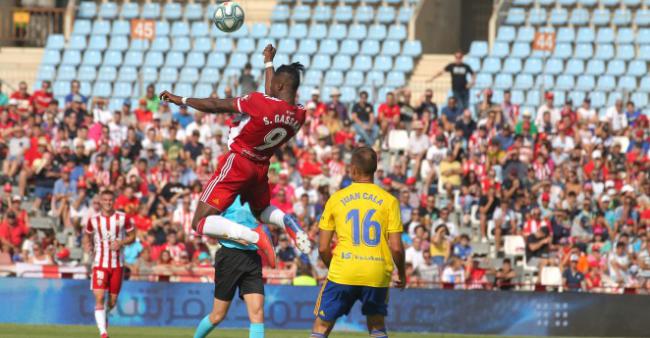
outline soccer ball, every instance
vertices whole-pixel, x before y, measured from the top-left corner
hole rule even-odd
[[[244,19],[245,14],[243,9],[238,3],[234,2],[223,2],[217,6],[213,16],[213,20],[217,28],[222,31],[228,33],[233,32],[237,30],[243,25]]]

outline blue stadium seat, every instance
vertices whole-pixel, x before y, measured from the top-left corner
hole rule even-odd
[[[571,15],[569,19],[569,23],[573,25],[580,26],[586,25],[589,21],[590,15],[588,10],[584,8],[575,8],[571,13]]]
[[[121,16],[122,18],[127,20],[137,18],[139,15],[139,5],[135,2],[128,2],[121,5]]]
[[[639,48],[639,53],[637,58],[640,60],[649,61],[650,61],[650,45],[641,45]]]
[[[73,80],[77,78],[77,73],[76,68],[75,66],[65,65],[61,65],[58,70],[57,75],[56,77],[58,81],[69,81]]]
[[[355,24],[354,24],[350,26],[348,33],[348,39],[358,40],[362,40],[366,38],[367,36],[367,29],[365,25]]]
[[[96,51],[89,50],[84,53],[83,57],[82,62],[83,65],[92,66],[98,66],[101,64],[102,60],[102,55],[100,52]]]
[[[313,24],[309,27],[309,31],[308,36],[309,38],[318,40],[323,39],[327,36],[327,26],[324,24]]]
[[[566,91],[572,90],[573,89],[575,85],[574,81],[574,77],[570,75],[563,75],[565,74],[558,76],[555,85],[555,89]]]
[[[160,52],[154,51],[150,51],[145,54],[144,64],[149,67],[160,67],[162,66],[164,62],[164,58],[162,53]]]
[[[509,47],[508,43],[504,42],[495,42],[490,53],[490,56],[494,57],[503,58],[509,55],[510,53]]]
[[[347,6],[343,5],[345,6],[337,6],[335,9],[334,20],[338,23],[349,23],[352,21],[353,17],[353,10],[351,6]]]
[[[79,3],[78,16],[80,18],[86,19],[90,19],[94,18],[97,14],[97,9],[96,4],[95,2],[87,1],[83,1]]]
[[[593,56],[593,48],[591,44],[589,43],[578,43],[576,46],[574,54],[574,58],[585,60],[587,59],[591,59]]]
[[[122,65],[123,61],[122,54],[122,52],[118,51],[110,50],[105,53],[103,65],[106,66],[111,66],[116,67]]]
[[[471,69],[475,71],[479,69],[480,69],[480,65],[481,63],[479,58],[469,56],[467,56],[463,58],[464,63],[465,63],[470,66]]]
[[[225,67],[226,65],[226,55],[222,52],[213,52],[209,54],[208,54],[206,66],[210,68],[218,68],[220,69]]]
[[[173,37],[188,36],[190,33],[190,27],[188,23],[186,22],[180,21],[176,21],[172,23],[171,30],[171,36]]]
[[[404,24],[408,24],[410,20],[413,15],[413,10],[412,8],[403,6],[404,7],[400,7],[397,18],[399,23]]]
[[[309,7],[305,5],[298,5],[293,8],[293,12],[291,16],[292,20],[296,22],[305,22],[309,20],[311,16],[311,11]]]
[[[339,99],[343,102],[348,103],[353,103],[357,98],[356,90],[355,87],[346,86],[342,86],[340,90],[341,94],[341,98]]]
[[[636,78],[629,76],[623,76],[619,78],[617,89],[618,88],[619,90],[631,92],[629,91],[635,91],[637,88]]]
[[[160,70],[159,75],[159,81],[164,82],[177,82],[178,80],[178,72],[177,68],[173,67],[172,68],[168,67],[164,67]]]
[[[516,35],[516,31],[514,27],[512,26],[500,26],[497,32],[496,41],[503,42],[511,42],[515,40]]]
[[[387,38],[389,40],[397,40],[401,41],[406,40],[408,35],[407,31],[406,26],[402,25],[392,25],[390,26],[389,26]]]
[[[268,37],[277,39],[286,38],[289,33],[288,27],[286,23],[274,23],[270,25]],[[306,28],[303,24],[302,26],[305,27],[305,33],[306,35]]]
[[[170,39],[167,37],[158,37],[153,40],[153,41],[150,47],[152,51],[165,52],[167,52],[171,47]]]
[[[359,53],[359,44],[357,41],[353,40],[346,40],[348,39],[341,41],[341,46],[339,52],[340,54],[347,55],[354,55],[358,53]]]
[[[396,13],[394,7],[383,6],[378,8],[377,12],[376,17],[377,22],[381,24],[389,24],[393,23],[394,24],[396,17]]]
[[[405,55],[410,56],[417,56],[419,57],[422,53],[422,49],[421,42],[418,40],[414,40],[412,41],[406,41],[403,46],[403,51],[401,52]]]
[[[289,6],[281,4],[280,4],[275,6],[275,7],[271,13],[271,21],[274,22],[285,22],[289,19],[290,15],[291,15]]]
[[[623,0],[623,4],[624,3],[626,7],[636,7],[640,5],[641,4],[641,0]]]
[[[587,66],[586,64],[585,74],[597,76],[605,73],[605,66],[604,61],[600,60],[593,59],[588,61]]]
[[[563,72],[563,62],[561,59],[553,58],[552,58],[547,60],[544,69],[544,73],[552,75],[557,75]]]
[[[577,78],[575,90],[576,89],[577,90],[588,92],[592,91],[595,87],[595,80],[593,76],[591,75],[581,75]]]
[[[297,48],[297,44],[295,39],[281,39],[278,44],[278,50],[281,50],[286,53],[292,54],[296,52]]]
[[[227,68],[229,68],[239,70],[243,69],[245,65],[248,61],[248,57],[247,54],[237,52],[230,55],[229,62]]]
[[[535,29],[531,27],[520,27],[518,30],[516,40],[518,42],[525,42],[529,43],[533,41],[535,33]]]
[[[555,3],[555,0],[536,0],[536,3],[541,6],[547,7]]]
[[[114,82],[117,78],[117,71],[116,67],[112,66],[103,66],[99,68],[99,71],[97,77],[97,81]]]
[[[501,63],[499,59],[500,58],[493,57],[489,57],[484,60],[481,71],[490,74],[494,74],[500,71],[501,69]]]
[[[594,25],[599,26],[604,26],[609,24],[610,22],[610,12],[608,9],[604,8],[598,8],[593,11],[592,21],[590,22]]]
[[[384,85],[385,79],[384,73],[379,71],[371,71],[367,73],[365,81],[365,84],[371,86],[380,86]]]
[[[473,41],[470,46],[470,49],[468,55],[474,57],[482,58],[488,55],[488,45],[486,41]]]
[[[625,62],[621,60],[615,59],[616,60],[611,60],[607,65],[606,73],[607,75],[618,76],[625,74],[626,68]]]
[[[312,68],[316,70],[326,70],[330,68],[331,66],[331,60],[330,56],[317,54],[313,57],[312,61]]]
[[[556,42],[559,43],[574,43],[576,39],[576,37],[575,30],[571,27],[559,27],[557,33],[556,38]]]
[[[332,16],[331,7],[327,6],[322,6],[320,5],[315,7],[312,15],[312,19],[316,22],[327,22],[331,20]]]
[[[52,50],[48,50],[46,49],[43,54],[42,64],[45,65],[54,66],[58,65],[61,61],[61,56],[59,52],[60,51]]]
[[[323,75],[321,70],[310,69],[306,71],[304,78],[304,84],[310,86],[320,86]]]
[[[41,65],[39,68],[37,78],[38,81],[47,80],[52,81],[55,79],[56,75],[56,71],[54,66],[48,65]]]
[[[530,45],[529,43],[519,42],[515,42],[513,45],[511,52],[511,56],[514,57],[521,58],[525,58],[529,56],[530,54]]]
[[[507,89],[511,89],[513,85],[513,82],[512,75],[508,74],[498,74],[495,78],[495,80],[494,85],[496,89],[504,90]]]
[[[641,9],[636,11],[635,18],[635,23],[639,26],[646,26],[650,25],[650,9]]]
[[[567,61],[567,62],[565,70],[565,74],[575,76],[580,75],[584,73],[584,64],[583,60],[575,59],[571,59]]]
[[[570,90],[568,93],[568,98],[573,101],[574,106],[577,105],[581,104],[584,100],[586,96],[584,92],[580,91]]]
[[[644,107],[648,106],[648,95],[645,93],[637,92],[632,94],[630,100],[634,103],[636,107]]]
[[[509,74],[517,74],[521,72],[522,68],[522,64],[521,59],[517,58],[508,58],[504,60],[503,68],[503,72]]]
[[[107,82],[99,82],[99,81],[94,83],[92,90],[92,96],[97,97],[108,97],[111,95],[112,91],[111,84]]]
[[[107,35],[109,34],[111,30],[111,26],[110,22],[106,21],[94,21],[92,25],[92,31],[91,35],[93,36],[102,35]]]
[[[542,8],[532,8],[529,12],[529,24],[534,25],[540,25],[545,23],[547,19],[547,14],[546,9]]]
[[[579,0],[578,3],[584,7],[594,7],[597,3],[598,0]]]
[[[340,71],[334,70],[330,70],[325,73],[324,81],[324,85],[327,86],[335,86],[337,87],[342,85],[344,80],[344,77],[342,72]]]
[[[72,34],[75,35],[89,35],[91,32],[91,22],[88,20],[76,20],[73,26],[73,30]]]
[[[196,21],[191,24],[191,30],[190,35],[193,37],[204,37],[208,36],[209,32],[209,27],[207,23],[200,21]]]
[[[194,39],[193,48],[192,50],[196,52],[209,53],[212,49],[212,42],[213,40],[209,37],[200,37]]]
[[[83,65],[78,69],[78,70],[76,79],[83,82],[91,82],[95,81],[97,77],[97,73],[96,68],[95,66]]]
[[[620,0],[600,0],[600,4],[603,6],[608,7],[620,6],[620,5],[622,1]]]
[[[145,2],[142,7],[142,11],[141,14],[142,18],[147,19],[158,19],[160,16],[161,8],[159,3],[149,3]]]
[[[591,101],[591,107],[595,109],[604,108],[606,107],[606,97],[605,93],[598,91],[594,91],[589,94],[589,97]]]
[[[163,18],[169,20],[179,20],[183,11],[180,3],[168,2],[163,7]]]
[[[600,28],[597,33],[596,40],[596,42],[600,44],[605,43],[610,43],[614,42],[615,35],[613,29],[606,27],[602,28]]]
[[[50,34],[47,39],[45,49],[48,50],[54,50],[59,51],[63,49],[65,45],[65,39],[63,35],[59,34]]]
[[[527,90],[532,88],[533,86],[533,76],[529,74],[520,74],[516,76],[514,83],[514,88],[516,89],[523,90]]]
[[[540,91],[538,90],[532,90],[527,92],[526,99],[525,103],[526,105],[535,107],[539,106],[541,102]]]
[[[126,36],[130,34],[130,22],[125,20],[115,20],[117,21],[113,21],[112,26],[111,34],[113,37],[118,35],[121,36]]]
[[[64,81],[58,80],[53,83],[53,92],[54,96],[64,96],[70,93],[70,82],[68,81]]]
[[[378,41],[374,40],[364,40],[362,44],[360,53],[364,55],[369,55],[373,56],[379,54],[380,49],[380,45]]]
[[[634,42],[634,38],[635,34],[633,30],[632,29],[628,27],[623,27],[625,28],[620,28],[617,30],[616,41],[617,44],[630,44]]]
[[[614,12],[612,20],[612,23],[617,26],[629,26],[632,20],[632,15],[629,9],[623,9],[619,8]]]
[[[374,60],[373,70],[387,72],[393,69],[393,62],[391,57],[382,55],[381,56],[377,56]]]
[[[414,67],[413,58],[409,56],[407,56],[401,55],[396,58],[394,64],[394,69],[405,73],[410,73],[413,71]]]
[[[302,64],[305,68],[309,68],[311,65],[311,59],[309,55],[303,54],[293,54],[292,52],[292,57],[291,62],[298,62]]]
[[[102,2],[99,8],[98,17],[104,19],[113,20],[117,18],[118,12],[118,7],[116,3],[114,2]]]
[[[386,83],[390,84],[392,86],[401,87],[405,85],[406,85],[406,80],[405,76],[403,72],[396,71],[392,71],[386,74]]]
[[[201,20],[203,16],[203,9],[201,4],[197,3],[189,3],[185,5],[185,9],[184,16],[186,20],[190,21]]]
[[[188,97],[192,95],[194,91],[194,89],[192,85],[188,83],[178,83],[174,85],[174,91],[177,95],[184,96]]]
[[[251,53],[256,50],[255,49],[255,40],[251,38],[242,38],[237,41],[237,52],[244,53]]]
[[[525,22],[526,18],[526,13],[524,9],[522,8],[517,8],[515,7],[508,10],[505,23],[509,25],[521,25]]]
[[[512,3],[513,5],[520,6],[528,6],[532,4],[533,2],[533,0],[513,0]]]
[[[598,44],[596,48],[596,52],[594,56],[596,59],[603,60],[608,60],[613,58],[614,56],[614,49],[613,45],[609,44]]]
[[[551,10],[549,18],[550,23],[557,26],[564,25],[567,23],[569,14],[566,8],[559,7],[556,7]]]
[[[250,62],[252,66],[253,70],[260,70],[265,68],[264,58],[262,54],[258,53],[255,53],[251,55],[251,57]]]
[[[288,37],[296,39],[302,39],[308,36],[308,29],[306,25],[301,23],[298,24],[294,24],[290,27],[289,31],[289,35]]]
[[[617,46],[616,51],[616,58],[619,59],[628,61],[633,59],[634,57],[635,59],[635,47],[631,44],[621,44]]]
[[[541,74],[536,77],[535,86],[536,87],[550,88],[554,87],[555,83],[554,78],[552,75],[546,74]]]
[[[87,40],[85,36],[79,35],[72,35],[68,46],[68,50],[80,50],[78,51],[85,50],[87,47]]]
[[[189,52],[187,56],[187,61],[186,66],[189,67],[194,67],[198,68],[199,67],[203,67],[205,64],[205,56],[203,53],[199,52]]]
[[[478,89],[483,89],[488,88],[492,86],[492,77],[490,74],[482,73],[478,73],[476,78],[475,87]]]
[[[338,50],[338,43],[334,40],[327,39],[320,42],[319,50],[318,52],[319,54],[330,55],[330,56],[336,54]]]
[[[118,77],[118,81],[129,82],[133,82],[137,80],[138,74],[137,70],[135,67],[129,66],[123,66],[119,68]]]
[[[315,54],[317,50],[317,44],[315,40],[311,39],[304,39],[300,41],[298,49],[298,53],[306,54],[311,55]]]
[[[209,84],[204,83],[196,84],[193,94],[194,97],[209,97],[211,94],[213,89],[211,85]]]
[[[232,39],[230,38],[219,38],[218,40],[217,38],[215,45],[215,49],[223,53],[228,53],[234,51],[234,43]]]
[[[114,88],[112,97],[113,96],[114,97],[122,100],[131,97],[132,94],[134,89],[131,82],[116,82]]]
[[[639,91],[645,92],[646,93],[650,93],[650,77],[642,77],[641,80],[639,87]]]
[[[364,5],[365,6],[361,6],[357,7],[355,15],[355,20],[357,23],[364,24],[369,24],[374,18],[374,12],[372,8]]]
[[[372,60],[369,56],[365,55],[359,55],[354,58],[353,65],[353,70],[365,71],[369,71],[372,67]]]
[[[263,51],[266,46],[270,44],[274,46],[278,46],[276,40],[271,38],[262,38],[257,41],[257,44],[256,51]],[[287,52],[283,50],[283,53],[289,53]]]
[[[596,89],[598,90],[605,91],[610,91],[616,88],[616,82],[614,77],[609,75],[603,75],[599,77],[598,77]]]
[[[256,23],[252,25],[250,33],[250,36],[257,39],[265,38],[268,34],[268,26],[262,23]]]
[[[557,43],[555,49],[553,53],[553,58],[563,59],[562,60],[570,58],[573,54],[572,45],[567,43]]]
[[[386,26],[382,25],[376,25],[378,24],[374,25],[371,25],[368,30],[368,34],[367,38],[370,39],[379,40],[383,40],[386,38],[387,34]]]
[[[181,52],[174,52],[174,51],[166,54],[165,63],[165,67],[173,67],[178,68],[182,67],[185,63],[185,58],[183,53]]]
[[[395,41],[387,40],[382,45],[381,54],[384,55],[395,56],[401,53],[400,52],[401,47],[399,42]]]
[[[629,63],[627,71],[627,75],[632,76],[638,77],[646,75],[647,71],[647,67],[645,62],[641,60],[633,60]]]
[[[536,75],[541,73],[543,68],[543,65],[541,59],[537,58],[527,58],[524,64],[524,68],[523,72],[527,74],[529,74]]]
[[[342,40],[347,36],[347,26],[343,24],[335,23],[337,24],[333,24],[329,25],[329,28],[327,36],[329,39]]]
[[[220,74],[218,69],[216,68],[211,68],[207,67],[209,68],[204,68],[201,70],[201,74],[199,79],[199,83],[216,83],[218,82],[220,78]],[[224,64],[225,62],[225,57],[224,59]]]

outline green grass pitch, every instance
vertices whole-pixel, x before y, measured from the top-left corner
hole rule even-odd
[[[92,326],[65,326],[0,324],[0,338],[84,338],[99,337],[96,327]],[[142,327],[109,327],[110,338],[181,338],[190,338],[194,335],[192,328]],[[395,333],[389,332],[390,338],[487,338],[500,336],[436,334]],[[296,330],[269,330],[266,334],[266,338],[309,338],[309,332]],[[217,328],[207,338],[248,338],[248,330],[241,330],[221,329]],[[331,336],[332,338],[347,337],[369,337],[363,333],[335,332]]]

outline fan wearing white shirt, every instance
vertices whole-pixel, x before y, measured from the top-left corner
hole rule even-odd
[[[619,135],[623,134],[628,125],[627,117],[623,108],[623,102],[621,99],[617,99],[614,106],[608,108],[605,115],[606,119],[609,123],[613,133]]]
[[[93,104],[94,106],[92,110],[93,117],[95,122],[101,123],[105,125],[113,120],[113,114],[110,109],[106,106],[106,98],[99,97],[94,99]]]
[[[185,129],[185,135],[192,135],[193,130],[198,130],[200,134],[199,142],[206,144],[211,137],[212,139],[212,130],[209,125],[203,122],[204,113],[200,111],[194,111],[194,122],[190,123]]]
[[[108,123],[109,133],[111,141],[115,144],[122,144],[126,140],[127,136],[128,129],[126,125],[122,121],[122,113],[119,111],[115,111],[112,116],[112,120]]]
[[[544,113],[549,112],[550,116],[550,122],[554,127],[561,119],[561,115],[560,111],[556,108],[555,109],[553,104],[554,96],[552,92],[547,92],[545,95],[545,103],[537,109],[537,113],[535,117],[535,123],[538,127],[543,129],[545,123],[543,119]]]
[[[598,117],[596,111],[591,107],[590,98],[585,98],[581,106],[577,110],[577,117],[580,122],[588,124],[591,129],[595,128],[598,122]]]

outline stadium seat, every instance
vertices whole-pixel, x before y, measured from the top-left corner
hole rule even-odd
[[[484,60],[481,71],[490,74],[494,74],[500,71],[501,69],[501,63],[499,59],[494,57],[489,57]]]
[[[487,56],[488,50],[488,45],[486,41],[473,41],[470,46],[470,49],[468,55],[473,57],[482,58],[486,56]]]
[[[121,66],[118,72],[118,81],[129,82],[133,82],[137,80],[138,74],[137,70],[135,67],[127,66]]]
[[[634,103],[636,107],[644,107],[648,106],[648,96],[646,93],[638,92],[637,92],[632,94],[630,100]]]
[[[634,42],[635,35],[634,31],[631,28],[627,27],[623,27],[625,28],[620,28],[617,30],[616,39],[616,43],[619,44],[630,44]]]
[[[84,35],[82,36],[89,35],[91,32],[91,22],[88,20],[80,20],[82,19],[74,21],[73,30],[72,34],[75,35]]]
[[[522,58],[522,59],[528,57],[530,54],[531,49],[530,47],[530,43],[519,42],[515,42],[513,45],[511,53],[512,58],[513,57]]]
[[[619,8],[614,11],[612,19],[612,23],[617,26],[629,26],[632,20],[632,15],[629,9],[625,9]]]
[[[171,48],[171,44],[169,38],[167,37],[158,37],[153,40],[153,41],[150,47],[152,51],[162,52],[166,52]]]
[[[606,72],[607,75],[618,76],[625,74],[626,68],[625,62],[621,60],[616,59],[608,62]]]
[[[288,36],[289,34],[289,30],[287,24],[283,23],[274,23],[270,25],[268,37],[278,39],[284,38]],[[305,34],[306,36],[306,28],[303,24],[302,26],[305,27]]]
[[[341,6],[337,6],[335,9],[334,18],[335,22],[340,23],[346,24],[351,22],[353,18],[353,10],[351,6],[348,6],[345,5]]]
[[[348,33],[348,39],[361,40],[365,39],[367,36],[367,29],[365,25],[355,24],[354,24],[350,26]]]
[[[619,44],[616,49],[616,59],[624,60],[627,61],[631,60],[636,57],[635,56],[635,48],[633,45],[629,44]]]
[[[552,58],[547,60],[544,69],[544,73],[552,75],[557,75],[563,72],[563,62],[561,59],[553,58]]]
[[[509,25],[521,25],[525,22],[526,18],[526,13],[524,9],[522,8],[517,8],[515,7],[508,10],[505,23]]]
[[[187,56],[187,61],[185,66],[190,67],[197,67],[195,68],[203,67],[205,64],[205,54],[204,54],[200,52],[190,52]]]
[[[560,7],[556,7],[551,10],[549,17],[549,22],[553,25],[557,26],[564,25],[567,23],[569,14],[567,10],[567,9]]]
[[[384,85],[385,80],[384,73],[379,71],[371,71],[367,73],[365,81],[365,84],[371,86],[380,86]]]
[[[528,20],[529,24],[534,25],[540,25],[545,23],[547,19],[547,14],[546,9],[542,8],[532,8],[529,12],[529,16]]]
[[[227,62],[226,61],[226,56],[224,53],[220,52],[213,52],[209,54],[208,55],[206,62],[206,67],[213,68],[218,68],[220,69],[225,67]]]
[[[626,7],[636,7],[640,5],[641,4],[641,0],[623,0],[623,4],[624,3]]]
[[[111,66],[116,67],[122,65],[123,61],[122,54],[122,52],[113,50],[110,50],[105,53],[104,57],[103,66]]]
[[[207,68],[202,68],[201,73],[199,80],[199,83],[207,83],[211,84],[219,82],[220,76],[219,69],[215,68],[205,67]],[[224,58],[224,64],[225,62],[225,56]]]
[[[37,81],[41,81],[45,80],[52,81],[56,78],[56,71],[54,66],[48,65],[41,65],[39,68],[37,77]]]
[[[259,39],[267,37],[268,33],[268,26],[262,23],[256,23],[252,25],[250,33],[250,36],[254,38]]]
[[[627,71],[627,75],[632,76],[638,77],[646,75],[647,71],[647,67],[645,62],[641,60],[633,60],[629,63]]]
[[[359,55],[354,58],[353,63],[353,70],[357,70],[365,72],[368,71],[372,68],[372,60],[369,56],[365,55]]]
[[[330,70],[325,73],[324,82],[323,80],[325,86],[335,86],[337,87],[342,85],[344,80],[343,72],[342,71],[334,70]]]
[[[515,58],[509,58],[504,61],[503,68],[503,72],[509,74],[517,74],[521,72],[522,68],[522,66],[521,59]]]
[[[286,53],[292,54],[296,52],[297,48],[297,44],[295,39],[281,39],[278,44],[278,50],[281,50]]]
[[[56,77],[57,81],[69,81],[73,80],[77,78],[77,73],[76,68],[75,66],[65,65],[61,65],[58,70]]]
[[[311,55],[315,54],[317,50],[317,44],[315,40],[311,39],[304,39],[300,41],[298,49],[298,53],[306,54]]]
[[[492,77],[490,74],[482,73],[478,73],[476,79],[475,85],[477,89],[483,89],[488,88],[492,86]]]
[[[185,58],[183,53],[181,52],[170,52],[166,54],[164,66],[167,67],[179,68],[183,66],[185,63]]]
[[[481,65],[480,60],[481,59],[469,56],[465,56],[467,57],[464,57],[463,62],[470,66],[471,69],[475,71],[479,70]]]
[[[177,68],[173,67],[172,68],[168,67],[164,67],[160,70],[159,75],[159,81],[164,82],[169,82],[173,83],[178,81],[178,72]]]
[[[125,55],[124,61],[126,66],[137,67],[138,67],[143,64],[143,53],[139,51],[135,51],[129,50]]]
[[[122,19],[130,20],[131,19],[137,18],[139,15],[139,7],[137,3],[133,2],[127,2],[121,5],[121,14]]]
[[[160,52],[154,51],[150,51],[145,54],[144,64],[149,67],[160,67],[162,66],[164,62],[164,58],[162,53]]]
[[[285,22],[289,19],[290,15],[291,15],[289,6],[281,4],[280,5],[276,5],[272,12],[271,13],[271,21],[275,23],[276,22]]]
[[[98,66],[101,64],[102,60],[102,55],[100,52],[96,51],[89,50],[84,53],[83,57],[82,62],[83,65],[92,66]]]
[[[608,60],[613,58],[614,56],[614,49],[613,45],[609,44],[598,44],[596,48],[596,52],[594,56],[595,59],[604,60]]]
[[[370,39],[379,40],[383,40],[386,38],[387,34],[386,26],[377,24],[375,25],[371,25],[368,30],[368,34],[367,38]]]
[[[227,67],[228,68],[233,69],[239,71],[244,68],[245,64],[248,63],[248,58],[247,54],[238,52],[237,52],[230,55],[229,60]]]
[[[387,40],[389,41],[386,41],[382,44],[381,53],[383,55],[395,56],[399,54],[400,54],[400,48],[401,50],[400,43],[396,41]]]
[[[540,277],[541,285],[546,286],[560,287],[563,285],[562,278],[562,272],[559,267],[551,266],[546,266],[541,269]]]
[[[518,30],[516,40],[518,42],[524,42],[529,43],[533,41],[535,33],[535,29],[531,27],[520,27]]]
[[[82,65],[78,70],[76,80],[82,81],[85,82],[92,82],[96,80],[97,78],[97,73],[96,66],[92,65]]]
[[[326,70],[330,68],[331,64],[331,60],[330,56],[317,54],[313,57],[312,62],[312,68],[316,70]]]
[[[190,35],[195,38],[198,37],[204,37],[208,36],[209,32],[209,27],[207,23],[199,21],[191,23],[191,28]]]
[[[650,45],[641,45],[639,48],[639,53],[637,59],[645,61],[650,61]]]
[[[313,69],[310,69],[306,71],[304,79],[304,84],[310,86],[320,86],[323,75],[322,76],[322,71]]]
[[[78,13],[78,17],[81,18],[86,19],[90,19],[94,18],[97,14],[97,11],[96,2],[84,1],[79,3]]]
[[[113,21],[111,33],[112,37],[118,36],[125,36],[130,34],[130,22],[125,20],[115,20],[117,21]]]
[[[414,68],[414,64],[413,59],[412,57],[408,56],[401,55],[396,58],[394,64],[394,68],[396,71],[400,71],[406,73],[410,73],[412,72]]]
[[[327,6],[320,6],[320,5],[315,7],[313,12],[312,19],[316,22],[327,22],[331,20],[332,16],[331,7]]]
[[[116,67],[112,66],[102,66],[101,68],[100,66],[97,76],[97,81],[112,82],[114,82],[117,78],[117,71]]]
[[[637,89],[637,85],[636,80],[634,77],[630,76],[623,76],[619,78],[617,89],[622,91],[631,92],[629,91],[634,91]]]
[[[63,35],[59,34],[50,34],[47,39],[45,49],[48,50],[54,50],[58,51],[62,50],[65,46],[65,39]]]
[[[131,97],[132,94],[134,89],[131,82],[117,82],[114,86],[113,94],[112,96],[119,99],[125,99]]]
[[[536,77],[535,82],[535,87],[551,88],[554,87],[555,83],[554,78],[552,75],[545,74],[541,74]]]
[[[504,42],[495,42],[490,53],[491,58],[492,57],[503,58],[509,55],[510,52],[508,43]]]
[[[572,59],[568,60],[566,65],[565,74],[575,76],[580,75],[584,73],[584,61],[582,60],[575,59]]]
[[[365,40],[362,44],[360,53],[363,55],[372,55],[370,56],[378,55],[380,51],[380,44],[378,41],[374,40]]]
[[[591,59],[593,60],[589,60],[586,66],[586,70],[585,74],[597,76],[605,73],[605,65],[603,61],[601,60]]]
[[[584,100],[586,96],[584,92],[572,90],[568,92],[569,99],[571,99],[574,105],[581,104]]]
[[[52,50],[48,50],[46,49],[43,54],[42,64],[45,65],[53,66],[57,66],[61,61],[61,57],[59,51]]]
[[[593,76],[589,75],[581,75],[577,78],[576,85],[576,90],[588,92],[592,91],[595,87],[595,80]]]
[[[591,44],[589,43],[580,43],[576,45],[576,46],[574,54],[574,58],[575,58],[583,60],[591,59],[593,56],[593,49]]]
[[[377,56],[374,60],[373,70],[387,72],[391,70],[393,70],[393,65],[392,58],[388,56],[380,55],[382,56]]]
[[[328,39],[341,40],[345,39],[347,35],[347,26],[342,24],[334,24],[330,25],[328,30],[327,37]]]
[[[179,20],[183,11],[180,3],[168,2],[163,7],[163,18],[167,20]]]
[[[497,32],[497,34],[496,41],[503,42],[509,42],[507,43],[514,41],[516,36],[516,31],[514,27],[512,26],[500,26]]]
[[[571,44],[565,43],[557,43],[552,57],[555,58],[563,60],[570,58],[573,53],[572,47]]]
[[[213,40],[209,37],[199,37],[194,39],[192,51],[196,52],[207,53],[211,51],[212,51],[212,42]]]
[[[650,77],[642,77],[639,86],[639,91],[645,92],[646,93],[650,93]]]
[[[590,15],[588,10],[584,8],[575,8],[571,13],[571,15],[569,19],[569,23],[576,26],[581,26],[586,25],[589,21]]]
[[[203,16],[203,9],[201,4],[197,3],[187,3],[185,6],[184,17],[186,20],[191,21],[201,20]],[[210,13],[214,13],[212,12],[207,12]]]
[[[177,95],[184,96],[188,97],[192,95],[194,91],[194,89],[192,85],[188,83],[176,83],[174,86],[174,91]]]
[[[512,3],[513,5],[520,6],[528,6],[532,4],[534,0],[513,0]]]
[[[346,39],[341,42],[339,53],[345,55],[354,55],[358,53],[359,53],[359,44],[357,41],[353,40],[348,40]]]
[[[355,15],[355,21],[360,24],[369,24],[374,18],[374,12],[372,8],[368,6],[363,5],[358,7],[357,7]]]
[[[413,57],[417,56],[419,57],[422,53],[422,49],[421,42],[418,40],[409,40],[411,41],[406,41],[403,46],[403,50],[402,53],[407,56],[413,56]]]
[[[410,20],[413,15],[413,10],[411,7],[407,7],[403,6],[404,7],[400,7],[397,18],[399,23],[403,24],[407,24],[411,21]]]
[[[511,89],[513,85],[513,82],[512,75],[508,74],[498,74],[495,78],[495,80],[494,85],[496,89],[504,90],[507,89]]]
[[[641,9],[637,11],[636,10],[634,22],[639,26],[649,26],[650,24],[650,9]]]
[[[558,43],[573,43],[576,41],[576,37],[575,30],[571,27],[560,27],[557,32],[556,41]]]
[[[555,89],[566,91],[572,90],[573,89],[575,85],[574,81],[574,77],[570,75],[560,75],[559,77],[558,75],[555,85]]]
[[[58,80],[53,83],[53,92],[54,96],[64,96],[70,93],[70,81],[64,81]]]
[[[211,94],[213,90],[212,86],[209,84],[204,83],[200,83],[195,86],[194,91],[193,93],[194,97],[209,97]]]
[[[291,62],[298,62],[302,64],[305,68],[309,68],[311,65],[311,59],[308,55],[302,54],[292,54],[292,57]]]
[[[407,31],[406,26],[402,25],[392,25],[390,26],[389,26],[387,38],[389,40],[396,40],[401,41],[406,40],[408,35]]]
[[[403,72],[396,71],[392,71],[386,74],[386,83],[390,84],[392,86],[401,87],[405,85],[406,81],[405,76]]]
[[[606,100],[605,95],[603,92],[594,91],[589,94],[590,99],[592,108],[598,109],[601,108],[605,107]]]
[[[536,107],[540,105],[541,100],[540,95],[540,91],[538,90],[532,90],[528,92],[526,96],[526,105]]]
[[[514,83],[514,87],[515,89],[524,90],[528,90],[532,88],[533,86],[533,79],[532,75],[528,74],[520,74],[516,76]]]
[[[542,71],[542,67],[543,67],[541,59],[537,58],[530,58],[525,60],[523,72],[529,74],[536,75],[541,73]]]
[[[304,5],[298,5],[293,8],[293,11],[291,17],[293,21],[298,22],[305,22],[309,20],[311,16],[311,11],[309,7]]]
[[[394,24],[396,19],[396,13],[395,8],[387,6],[382,6],[377,9],[376,17],[376,21],[381,24]]]
[[[614,30],[610,28],[606,27],[604,28],[600,28],[597,33],[596,40],[597,44],[608,43],[613,43],[615,37]]]
[[[118,14],[118,7],[116,3],[114,2],[102,2],[100,5],[98,15],[99,18],[111,20],[116,19]]]
[[[319,54],[330,55],[330,56],[336,54],[338,50],[338,44],[335,40],[325,39],[327,40],[322,40],[320,43],[318,52]]]
[[[608,9],[604,8],[598,8],[593,11],[591,23],[596,26],[604,26],[610,23],[610,12]]]
[[[190,33],[190,27],[188,23],[186,22],[180,21],[176,21],[172,23],[170,35],[173,37],[188,36]]]
[[[236,51],[240,53],[247,53],[245,54],[251,53],[256,50],[255,49],[255,40],[251,38],[242,38],[237,41],[237,46]]]
[[[308,36],[309,38],[318,40],[323,39],[327,36],[327,26],[324,24],[312,24],[309,28]]]
[[[156,31],[156,37],[170,36],[170,30],[171,30],[169,22],[165,21],[156,21],[155,29]]]
[[[161,8],[159,3],[153,3],[145,2],[142,6],[142,8],[141,17],[145,19],[158,19],[160,16]]]
[[[111,30],[111,26],[110,22],[106,21],[94,21],[92,25],[92,27],[91,38],[100,35],[104,36],[109,34]]]
[[[97,97],[108,97],[111,95],[112,91],[111,84],[107,82],[99,82],[99,81],[94,83],[92,90],[92,96]]]
[[[233,51],[234,51],[234,43],[232,39],[228,38],[220,38],[216,40],[215,45],[215,49],[222,53],[229,53]]]

